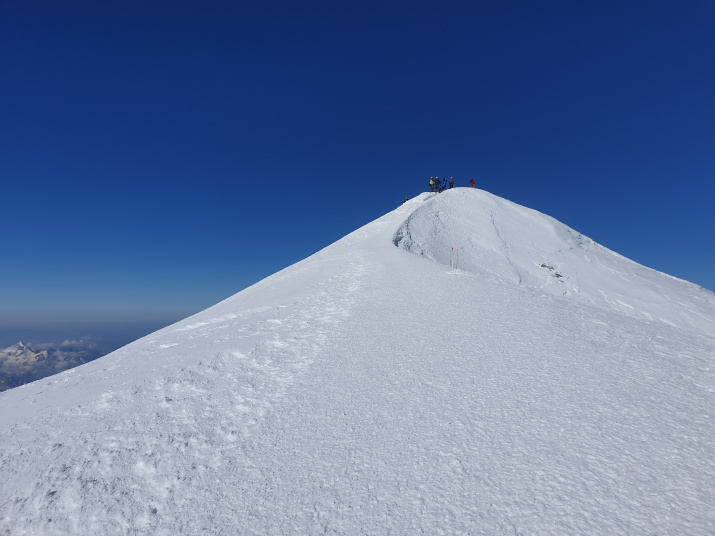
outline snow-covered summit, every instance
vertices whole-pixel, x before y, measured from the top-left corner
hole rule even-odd
[[[36,351],[25,345],[21,340],[17,343],[0,351],[0,370],[4,367],[16,367],[14,368],[30,367],[40,360],[47,359],[48,355],[46,350]]]
[[[670,325],[715,336],[715,294],[699,286],[640,265],[596,243],[591,239],[548,216],[480,190],[461,188],[444,192],[413,212],[399,228],[395,236],[395,245],[443,264],[474,273],[483,278],[499,279],[534,288],[552,295],[565,297],[637,317],[664,322]]]
[[[545,216],[480,191],[459,189],[436,195],[423,194],[315,254],[200,313],[90,363],[0,395],[0,533],[19,534],[632,534],[712,534],[715,530],[715,435],[711,424],[715,408],[715,339],[712,335],[712,294],[621,258]],[[457,268],[448,266],[451,247],[457,251]]]

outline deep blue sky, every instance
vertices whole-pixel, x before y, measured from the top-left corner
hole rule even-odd
[[[612,249],[643,264],[715,290],[715,0],[556,0],[325,2],[31,1],[5,0],[0,9],[0,319],[163,318],[174,320],[213,304],[316,251],[424,190],[430,175],[451,176],[462,186],[473,176],[481,188],[550,215]]]

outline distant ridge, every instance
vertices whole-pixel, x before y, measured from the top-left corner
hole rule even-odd
[[[71,348],[60,349],[53,347],[41,350],[32,349],[21,341],[0,351],[0,391],[2,391],[28,383],[79,365],[90,360],[91,356],[85,349]]]

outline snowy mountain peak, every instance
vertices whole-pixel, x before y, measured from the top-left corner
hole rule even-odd
[[[29,364],[33,363],[39,359],[47,358],[47,351],[45,350],[38,352],[27,346],[21,341],[18,343],[0,351],[0,361],[5,360],[10,361],[16,364],[20,364],[21,362]]]
[[[715,523],[712,506],[715,459],[712,425],[715,352],[711,294],[622,258],[549,217],[478,190],[458,189],[438,194],[422,194],[322,250],[210,308],[85,365],[0,394],[0,533],[17,534],[537,534],[712,534]]]

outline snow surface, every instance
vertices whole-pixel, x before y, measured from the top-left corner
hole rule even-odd
[[[610,251],[547,216],[475,189],[456,189],[439,194],[424,194],[319,252],[207,310],[83,366],[0,394],[0,533],[11,534],[674,534],[715,534],[715,295],[696,286],[646,268]]]

